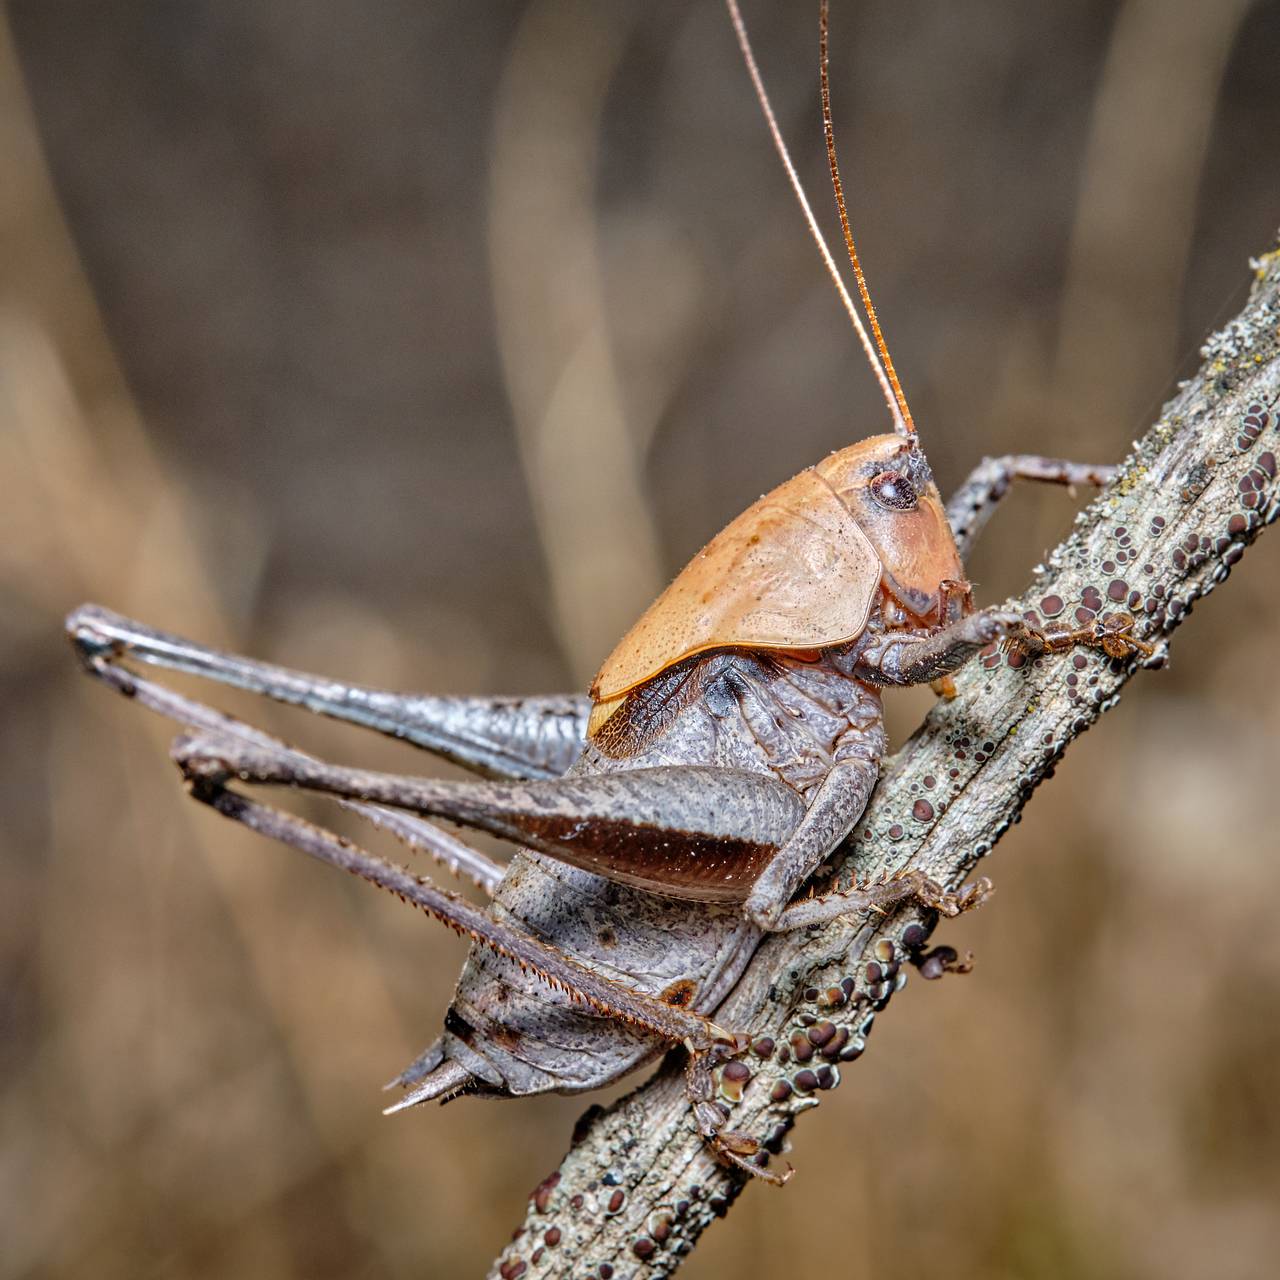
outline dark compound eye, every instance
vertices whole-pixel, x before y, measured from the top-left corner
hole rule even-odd
[[[914,486],[908,477],[898,472],[889,470],[877,474],[870,483],[870,490],[873,497],[879,505],[893,511],[906,511],[915,509],[918,501],[918,495]]]

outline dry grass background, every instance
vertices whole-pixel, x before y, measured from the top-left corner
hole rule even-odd
[[[83,599],[268,658],[394,687],[513,692],[579,687],[613,639],[698,544],[764,488],[883,422],[876,394],[800,227],[717,5],[467,4],[15,0],[0,21],[0,1277],[390,1277],[476,1275],[518,1218],[519,1200],[557,1160],[583,1099],[456,1105],[383,1121],[377,1087],[434,1035],[462,954],[458,942],[403,907],[239,833],[183,799],[164,754],[169,731],[80,677],[59,633],[62,614]],[[1071,755],[990,864],[1000,897],[944,937],[978,952],[976,974],[916,991],[877,1031],[875,1048],[797,1136],[791,1187],[755,1189],[687,1266],[688,1276],[787,1275],[821,1261],[852,1275],[939,1270],[962,1277],[1269,1277],[1280,1249],[1280,958],[1275,807],[1280,539],[1269,537],[1179,637],[1170,671],[1147,676]],[[1247,260],[1280,224],[1279,4],[1190,0],[902,6],[881,0],[836,5],[832,83],[856,226],[893,346],[944,489],[980,454],[1020,448],[1111,461],[1147,423],[1209,327],[1244,296]],[[813,194],[826,202],[816,102],[814,5],[749,6],[764,71]],[[971,566],[987,601],[1014,587],[1070,520],[1062,494],[1018,494]],[[259,707],[259,721],[331,757],[430,768],[396,746]],[[921,697],[898,697],[898,734],[921,713]]]

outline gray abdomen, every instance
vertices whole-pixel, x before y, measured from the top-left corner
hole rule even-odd
[[[495,917],[511,921],[596,970],[638,990],[712,1013],[731,989],[760,941],[760,932],[733,907],[678,900],[627,887],[527,850],[515,854],[490,908]],[[681,709],[662,733],[626,759],[611,759],[589,745],[570,772],[589,773],[671,764],[703,764],[775,774],[803,794],[825,774],[837,736],[864,732],[877,758],[883,749],[879,694],[842,675],[832,665],[760,660],[744,655],[716,654],[701,660],[703,695]],[[661,1052],[665,1046],[649,1034],[586,1008],[478,944],[464,966],[441,1040],[440,1094],[458,1089],[459,1067],[465,1067],[480,1090],[510,1095],[593,1089],[611,1082]]]

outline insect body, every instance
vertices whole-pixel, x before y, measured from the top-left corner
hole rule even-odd
[[[229,817],[391,889],[475,940],[440,1037],[397,1081],[408,1090],[394,1109],[463,1093],[511,1095],[599,1088],[679,1042],[690,1048],[689,1090],[696,1120],[722,1157],[760,1174],[755,1138],[729,1130],[710,1096],[710,1065],[738,1045],[712,1018],[764,935],[914,896],[950,914],[981,898],[982,886],[952,894],[914,872],[860,890],[793,901],[797,891],[853,829],[873,790],[884,748],[880,688],[937,681],[994,640],[1040,650],[1092,642],[1119,654],[1143,648],[1118,616],[1092,630],[1045,635],[1008,610],[974,611],[961,555],[1013,477],[1104,483],[1109,470],[1021,457],[986,462],[944,509],[868,302],[851,237],[846,237],[882,360],[896,430],[836,452],[762,498],[707,545],[604,661],[589,698],[449,699],[398,694],[347,685],[205,649],[88,605],[70,616],[68,626],[87,666],[114,687],[189,727],[173,750],[195,797]],[[489,777],[475,782],[423,780],[326,765],[127,669],[121,658],[203,675],[415,742]],[[235,783],[293,786],[327,792],[446,866],[470,875],[492,894],[486,910],[241,792]],[[502,868],[423,819],[438,818],[498,834],[520,847]],[[827,109],[829,152],[843,216]]]
[[[90,669],[133,698],[201,732],[174,745],[195,796],[220,812],[388,887],[477,939],[437,1042],[397,1080],[408,1091],[394,1109],[465,1093],[511,1096],[599,1088],[652,1058],[673,1040],[691,1043],[700,1069],[733,1045],[710,1020],[768,929],[791,928],[915,895],[950,914],[981,894],[953,894],[911,873],[858,893],[789,900],[855,824],[874,787],[884,746],[880,686],[937,680],[995,638],[1053,648],[1091,636],[1040,636],[1014,613],[971,610],[950,525],[916,442],[894,434],[842,450],[762,499],[693,561],[607,660],[596,683],[596,699],[447,699],[371,691],[218,653],[86,605],[68,626]],[[467,783],[411,779],[327,766],[119,666],[121,656],[204,675],[407,739],[503,781]],[[377,824],[492,890],[487,913],[320,830],[232,791],[234,780],[305,787],[341,795]],[[1015,457],[988,464],[952,505],[953,520],[971,536],[1010,477],[1042,469],[1065,483],[1104,479],[1101,470]],[[414,813],[485,829],[523,844],[504,871]],[[756,1151],[754,1139],[723,1132],[701,1069],[691,1073],[691,1095],[699,1121],[726,1158],[742,1163]],[[769,546],[770,524],[819,530],[792,554],[781,538]],[[700,600],[713,569],[742,603]],[[818,606],[835,581],[841,594],[832,623]],[[1104,634],[1112,645],[1133,645],[1120,625]],[[662,622],[680,611],[690,614],[683,631]]]

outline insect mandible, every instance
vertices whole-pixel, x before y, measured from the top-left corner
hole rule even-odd
[[[772,1180],[757,1137],[733,1129],[712,1096],[713,1067],[743,1046],[714,1016],[765,935],[911,898],[951,915],[982,900],[985,881],[953,891],[908,868],[880,883],[797,899],[796,894],[854,828],[874,788],[885,747],[880,689],[941,681],[992,641],[1040,652],[1094,644],[1114,656],[1149,651],[1121,613],[1073,630],[1042,631],[1007,609],[975,610],[962,563],[968,547],[1014,478],[1103,485],[1112,470],[1034,457],[987,459],[944,507],[870,301],[850,231],[836,162],[828,88],[826,3],[821,14],[821,92],[828,157],[844,238],[871,333],[867,332],[818,231],[773,117],[734,0],[727,3],[770,133],[887,401],[894,429],[837,451],[755,502],[701,551],[604,660],[588,696],[501,699],[416,696],[355,686],[219,652],[87,605],[70,615],[67,628],[87,669],[113,687],[187,728],[172,749],[193,797],[233,820],[395,892],[474,940],[440,1037],[396,1079],[406,1092],[390,1111],[467,1094],[506,1096],[594,1090],[678,1044],[686,1046],[688,1092],[695,1122],[720,1159]],[[142,676],[122,660],[200,675],[409,741],[487,777],[475,782],[425,780],[329,765]],[[447,868],[474,879],[491,897],[487,909],[247,794],[235,784],[292,786],[329,794]],[[486,830],[519,846],[505,868],[426,819]]]

